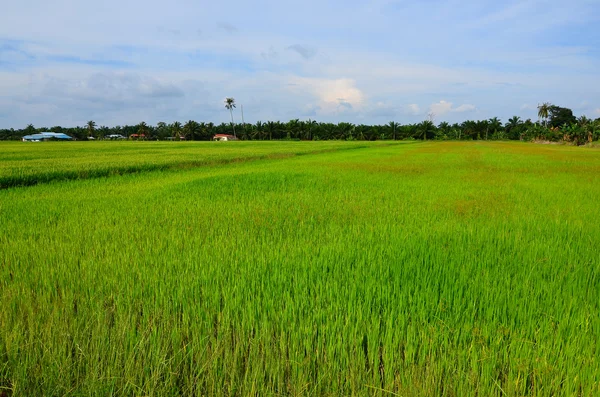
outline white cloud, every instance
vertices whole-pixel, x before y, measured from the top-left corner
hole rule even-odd
[[[419,105],[415,104],[410,104],[406,106],[406,112],[412,115],[419,115],[421,112]]]
[[[465,104],[461,105],[452,111],[457,112],[468,112],[476,110],[476,108],[474,105],[470,104]]]
[[[320,110],[326,113],[334,113],[354,109],[360,109],[364,103],[364,94],[355,85],[354,79],[337,79],[307,78],[301,77],[291,77],[289,85],[291,90],[297,92],[307,92],[315,96],[319,103]]]
[[[454,107],[452,102],[444,101],[446,100],[442,100],[437,103],[431,104],[429,109],[430,113],[432,113],[436,116],[441,116],[445,115],[449,113],[458,113],[471,112],[477,109],[473,104],[463,104],[457,107]]]
[[[441,116],[446,114],[452,111],[452,103],[444,100],[441,100],[441,101],[437,103],[431,104],[429,109],[431,113],[433,113],[437,116]]]
[[[534,110],[536,107],[533,105],[527,104],[523,104],[520,108],[520,110]]]
[[[594,112],[595,114],[600,115],[600,108],[597,108]]]

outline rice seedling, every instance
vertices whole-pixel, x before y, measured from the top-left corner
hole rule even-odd
[[[392,145],[316,143],[290,147],[288,142],[259,145],[240,143],[217,152],[218,162],[204,160],[206,146],[173,146],[159,163],[173,157],[201,167],[168,167],[117,176],[46,183],[0,190],[0,393],[11,395],[399,395],[440,396],[597,395],[600,391],[600,223],[595,221],[600,190],[600,151],[516,143],[434,142]],[[61,157],[62,144],[49,161],[65,172],[106,167],[109,162],[97,157],[97,163]],[[152,163],[152,155],[133,161],[124,155],[122,164]],[[14,175],[19,153],[1,175]],[[28,175],[36,176],[35,168],[23,163]],[[113,155],[133,147],[124,142]]]

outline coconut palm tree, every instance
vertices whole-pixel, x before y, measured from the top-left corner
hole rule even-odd
[[[227,97],[225,100],[225,107],[230,111],[231,119],[231,123],[233,131],[234,136],[236,136],[235,129],[234,121],[233,118],[233,114],[232,112],[235,107],[236,109],[235,99],[231,97]]]
[[[545,120],[545,124],[543,125],[547,126],[548,120],[549,115],[552,104],[548,102],[546,102],[538,106],[538,117]]]
[[[91,120],[87,122],[87,124],[88,138],[93,137],[93,134],[95,130],[96,124],[93,120]]]
[[[148,134],[148,126],[146,122],[144,121],[143,121],[138,124],[138,132],[139,136],[138,139],[146,139],[146,138]]]

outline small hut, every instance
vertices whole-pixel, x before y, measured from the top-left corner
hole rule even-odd
[[[227,134],[217,134],[213,136],[213,141],[234,141],[239,139],[236,136]]]

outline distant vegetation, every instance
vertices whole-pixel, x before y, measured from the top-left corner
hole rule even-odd
[[[570,109],[544,103],[538,107],[539,120],[535,121],[514,116],[504,123],[499,118],[451,124],[446,122],[436,124],[429,119],[416,124],[401,124],[393,121],[383,125],[357,125],[350,123],[324,123],[311,120],[304,121],[296,119],[285,122],[274,121],[264,122],[260,121],[254,124],[233,122],[234,98],[227,98],[226,107],[231,115],[232,122],[218,125],[190,120],[183,124],[179,122],[170,123],[160,122],[155,126],[142,122],[137,125],[117,126],[113,127],[99,126],[93,121],[89,121],[85,126],[69,128],[59,126],[35,128],[32,124],[23,129],[0,129],[0,140],[19,140],[25,135],[47,131],[65,133],[79,140],[85,140],[89,138],[102,139],[110,135],[122,135],[126,137],[143,134],[147,140],[210,140],[216,134],[235,134],[242,140],[403,140],[409,139],[424,140],[538,140],[570,143],[580,145],[600,140],[600,119],[593,120],[583,116],[576,118]]]

